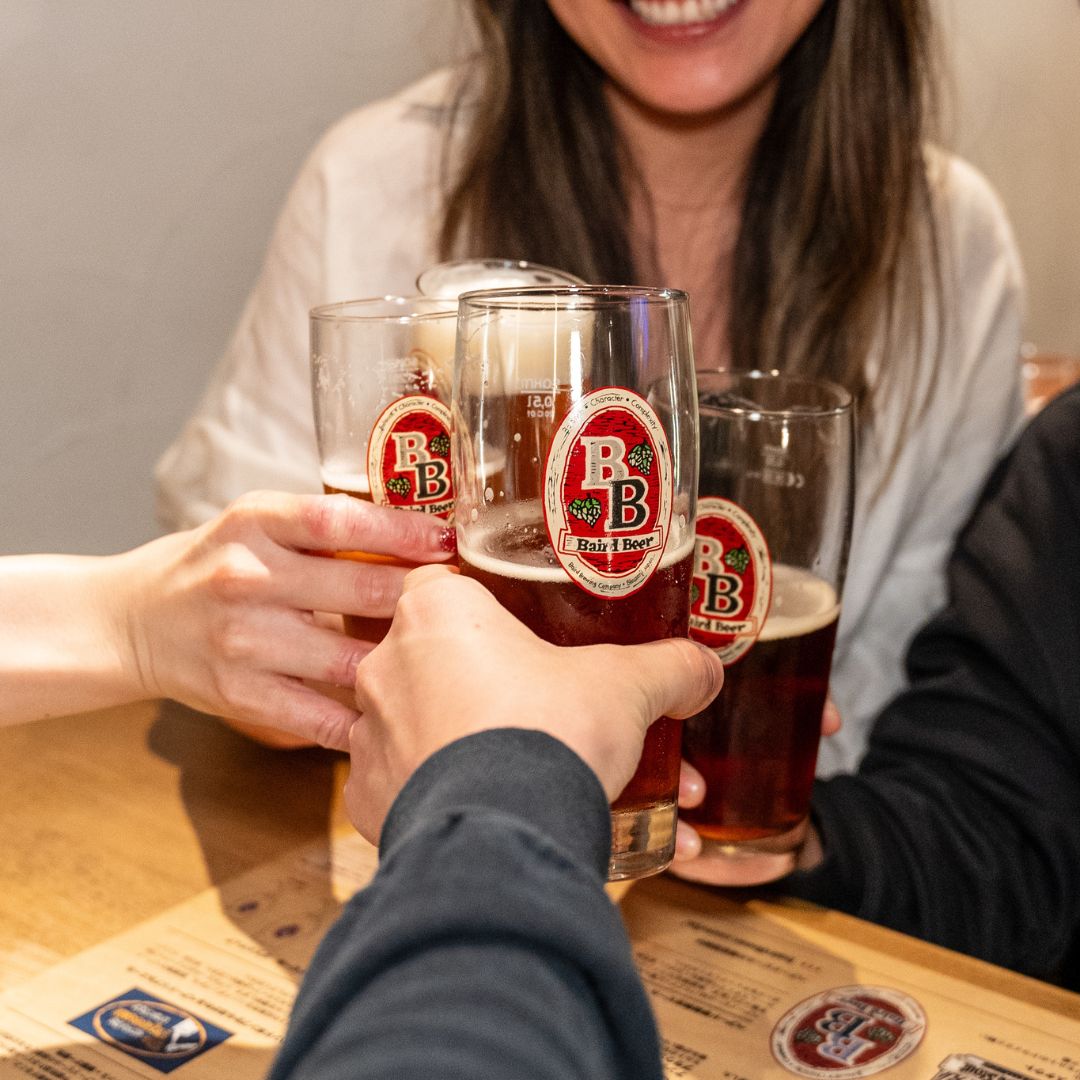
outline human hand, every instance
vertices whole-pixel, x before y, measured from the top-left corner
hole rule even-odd
[[[822,849],[815,829],[809,824],[800,850],[796,853],[747,855],[737,860],[712,860],[701,857],[702,846],[700,837],[691,825],[680,818],[677,825],[675,857],[670,867],[672,873],[685,879],[718,886],[742,886],[764,884],[784,876],[795,869],[810,869],[822,859]],[[701,804],[705,796],[705,782],[700,772],[684,760],[681,764],[678,804],[682,808],[693,808]],[[831,736],[841,729],[841,717],[831,698],[827,698],[822,715],[822,737]]]
[[[169,697],[224,718],[292,734],[296,741],[346,749],[349,728],[357,714],[351,698],[357,663],[373,646],[325,625],[313,613],[327,611],[386,618],[392,615],[408,568],[402,566],[323,558],[313,551],[361,550],[417,563],[447,559],[450,549],[445,522],[420,513],[377,507],[343,495],[325,496],[259,492],[241,497],[214,520],[197,529],[168,536],[115,558],[115,609],[127,662],[146,697]],[[302,683],[304,679],[348,689],[348,696],[336,700]]]
[[[544,642],[506,611],[478,582],[456,575],[445,568],[425,566],[408,574],[389,635],[358,665],[357,701],[362,714],[350,731],[351,770],[344,794],[349,816],[363,836],[377,841],[385,815],[406,780],[427,757],[458,738],[492,728],[509,727],[543,730],[564,742],[595,771],[610,801],[618,795],[636,770],[647,728],[659,716],[686,717],[702,709],[714,697],[722,682],[723,667],[712,652],[683,638],[633,646],[599,645],[565,649]]]

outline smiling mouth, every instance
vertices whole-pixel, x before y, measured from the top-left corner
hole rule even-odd
[[[710,22],[724,14],[742,0],[623,0],[627,7],[646,25],[656,27],[689,27]]]

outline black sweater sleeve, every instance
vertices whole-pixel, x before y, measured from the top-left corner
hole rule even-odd
[[[1080,983],[1077,947],[1080,923],[1080,393],[1078,388],[1055,401],[1028,427],[1011,456],[995,471],[950,561],[948,606],[913,641],[908,658],[910,686],[879,716],[858,773],[817,783],[813,813],[824,841],[827,860],[818,870],[787,879],[788,891],[1039,977]]]
[[[302,986],[270,1080],[347,1080],[512,1077],[520,1080],[661,1078],[659,1038],[620,917],[603,890],[610,847],[610,816],[604,793],[591,769],[561,742],[539,732],[507,728],[467,737],[434,754],[410,779],[387,817],[380,843],[380,867],[371,885],[355,896],[319,948]]]

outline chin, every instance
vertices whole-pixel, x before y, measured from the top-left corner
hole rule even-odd
[[[619,47],[606,55],[608,76],[629,96],[652,111],[689,120],[715,116],[744,100],[758,85],[768,81],[773,65],[761,53],[759,40],[746,40],[753,25],[752,8],[763,0],[609,0],[619,15],[623,27]]]
[[[658,73],[655,78],[618,84],[618,91],[646,109],[657,114],[688,122],[719,117],[751,96],[755,86],[741,86],[734,80],[727,79],[721,84],[714,79],[695,79],[686,77],[690,73],[684,70]]]

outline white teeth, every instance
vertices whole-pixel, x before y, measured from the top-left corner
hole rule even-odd
[[[630,7],[636,15],[648,24],[658,26],[668,26],[687,25],[708,21],[717,17],[739,0],[629,0]]]

